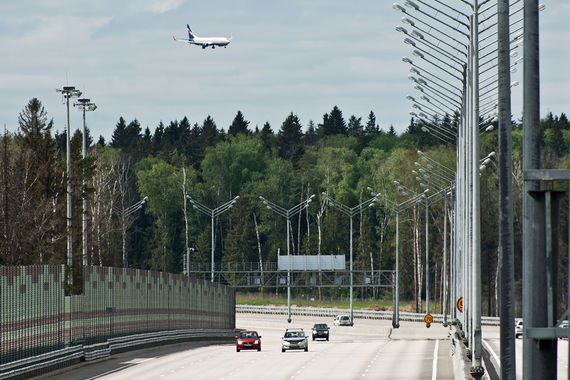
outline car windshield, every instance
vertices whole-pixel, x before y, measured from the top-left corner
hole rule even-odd
[[[304,337],[304,333],[299,331],[289,331],[285,333],[285,338],[299,338]]]
[[[251,331],[247,332],[241,332],[240,334],[240,338],[244,339],[249,338],[257,338],[258,336],[257,332]]]
[[[343,320],[347,320],[350,318],[347,316],[342,316],[341,319]]]
[[[315,324],[314,327],[316,329],[326,329],[327,327],[327,325],[325,324]]]

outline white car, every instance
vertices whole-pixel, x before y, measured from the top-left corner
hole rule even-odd
[[[302,329],[286,329],[286,330],[282,339],[282,345],[281,349],[283,353],[284,351],[294,349],[308,351],[308,335],[307,337]]]
[[[350,317],[351,316],[342,314],[343,315],[337,315],[334,320],[334,325],[341,326],[353,326],[353,322],[350,319]]]

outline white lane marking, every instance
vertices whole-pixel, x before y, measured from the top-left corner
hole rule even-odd
[[[432,380],[436,380],[437,378],[437,368],[438,354],[439,342],[439,338],[436,342],[434,350],[433,359]]]
[[[485,340],[482,341],[482,342],[485,347],[491,354],[493,358],[499,367],[501,363],[499,357],[496,353],[492,348],[490,344]]]

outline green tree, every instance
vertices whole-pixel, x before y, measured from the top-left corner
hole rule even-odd
[[[249,132],[248,127],[249,125],[249,121],[245,120],[244,116],[241,111],[238,111],[232,123],[229,127],[228,132],[228,134],[235,136],[239,134],[248,134]]]
[[[277,141],[279,156],[286,159],[290,159],[295,163],[301,156],[303,151],[302,140],[303,135],[302,133],[300,120],[297,115],[290,113],[282,124],[277,136]]]

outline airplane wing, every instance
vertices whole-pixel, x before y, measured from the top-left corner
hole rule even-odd
[[[192,43],[192,41],[190,41],[187,39],[175,38],[177,37],[173,36],[173,40],[177,42]]]

